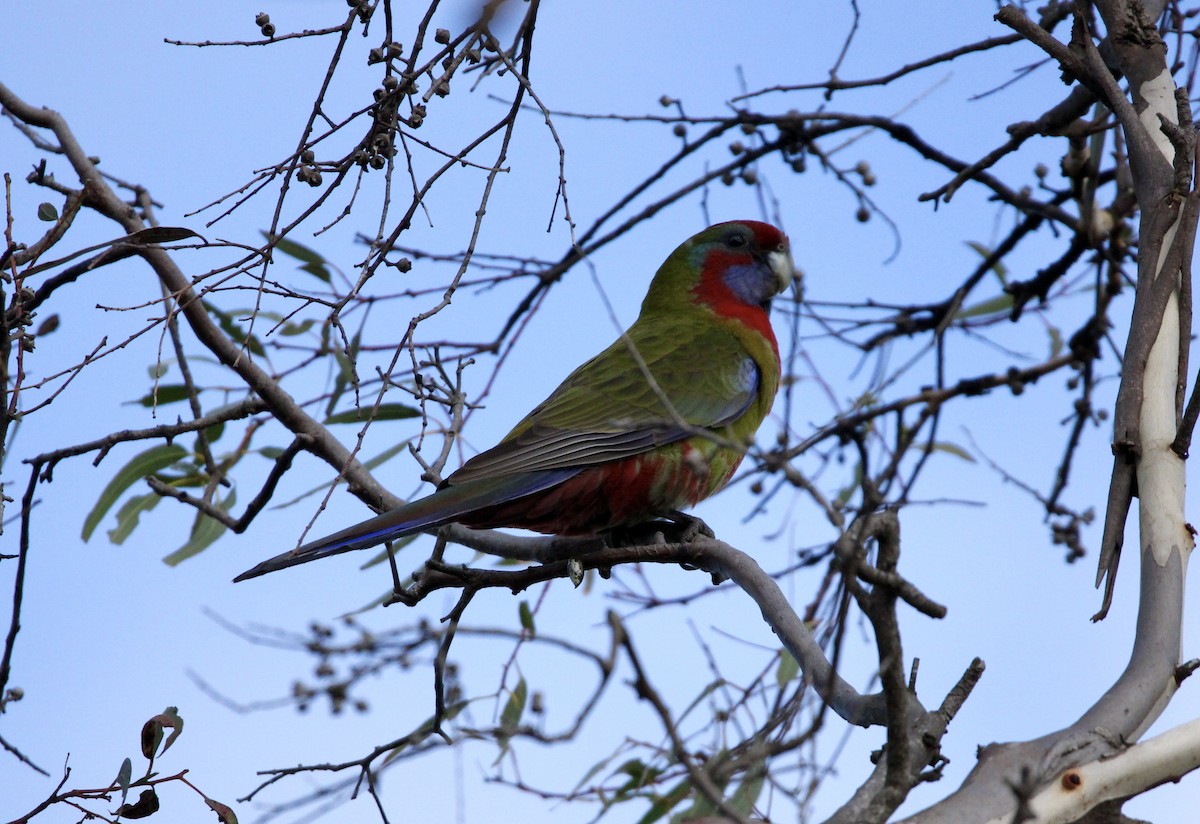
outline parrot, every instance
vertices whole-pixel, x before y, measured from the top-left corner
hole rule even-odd
[[[454,522],[473,528],[511,527],[564,536],[605,535],[655,519],[672,518],[721,489],[735,472],[761,423],[769,412],[781,381],[781,360],[769,316],[770,299],[788,288],[795,276],[788,238],[778,228],[763,222],[744,220],[716,224],[691,237],[672,252],[652,279],[636,320],[613,344],[575,370],[496,445],[469,459],[431,494],[264,561],[234,578],[239,581],[332,555],[377,545]]]

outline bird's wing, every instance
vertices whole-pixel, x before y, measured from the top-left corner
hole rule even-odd
[[[573,372],[554,393],[527,416],[500,444],[472,458],[448,478],[449,485],[501,475],[581,467],[626,458],[693,435],[697,428],[719,428],[739,418],[755,400],[761,380],[757,365],[736,339],[721,329],[701,326],[674,328],[667,324],[643,324],[639,321],[623,338]]]

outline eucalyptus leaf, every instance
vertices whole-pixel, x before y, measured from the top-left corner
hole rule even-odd
[[[224,524],[209,516],[202,513],[197,513],[189,539],[183,546],[163,558],[163,562],[170,566],[174,566],[200,553],[218,539],[228,529]],[[217,505],[221,510],[228,513],[236,501],[236,490],[231,490],[230,494]]]
[[[138,481],[168,467],[184,458],[189,454],[183,447],[172,444],[162,444],[144,451],[135,456],[119,470],[102,492],[96,503],[85,519],[81,535],[83,541],[87,542],[103,517],[129,487]]]
[[[369,419],[376,421],[391,420],[396,420],[420,417],[421,413],[419,409],[398,403],[383,403],[375,410],[373,415],[371,406],[360,409],[350,409],[330,415],[323,422],[327,425],[336,424],[361,423]]]

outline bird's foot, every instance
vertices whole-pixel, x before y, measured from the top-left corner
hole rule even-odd
[[[678,543],[690,543],[702,538],[715,538],[715,532],[701,519],[679,511],[672,511],[664,516],[671,523],[675,530],[671,537]],[[712,573],[712,585],[718,585],[725,580],[724,576],[718,573]],[[693,570],[701,568],[693,564],[681,563],[681,567],[686,570]]]
[[[677,511],[671,511],[655,519],[610,530],[604,536],[607,544],[614,547],[629,546],[641,546],[668,543],[689,543],[701,537],[710,538],[715,537],[715,533],[702,519]]]
[[[655,519],[606,531],[602,536],[606,544],[611,547],[626,547],[656,545],[668,543],[688,543],[704,538],[715,538],[715,533],[702,519],[677,511],[670,511]],[[712,584],[717,585],[727,579],[723,574],[712,572]],[[695,570],[701,567],[688,563],[680,563],[682,569]]]
[[[715,538],[715,533],[702,519],[679,511],[672,511],[664,516],[676,527],[677,531],[672,537],[679,543],[689,543],[702,537],[707,538]]]

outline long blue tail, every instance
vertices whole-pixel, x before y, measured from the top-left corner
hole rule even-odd
[[[475,511],[542,491],[558,484],[578,473],[579,467],[517,474],[505,477],[473,480],[461,484],[445,486],[426,497],[400,506],[357,524],[273,557],[238,575],[233,582],[242,581],[282,569],[349,551],[371,547],[453,522]]]

